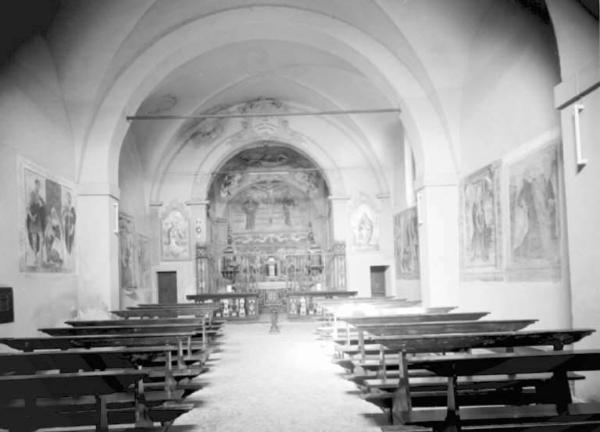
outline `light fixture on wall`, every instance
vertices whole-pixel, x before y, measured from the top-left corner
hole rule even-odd
[[[114,227],[114,231],[113,229],[114,234],[119,234],[119,204],[120,203],[117,202],[113,203],[114,217],[114,223],[115,221]]]
[[[581,171],[587,164],[588,160],[583,157],[581,138],[580,131],[580,114],[585,108],[583,104],[574,104],[573,107],[574,134],[575,144],[576,158],[577,168],[577,172]]]
[[[422,195],[422,191],[417,191],[416,194],[416,203],[417,219],[417,223],[419,226],[423,225],[422,201],[423,197]]]

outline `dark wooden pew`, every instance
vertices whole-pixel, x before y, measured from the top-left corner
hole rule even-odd
[[[514,331],[519,330],[537,321],[537,320],[475,320],[471,321],[444,321],[401,323],[365,324],[355,324],[357,330],[356,335],[346,334],[344,338],[335,339],[334,342],[339,345],[357,345],[359,351],[362,357],[366,356],[365,345],[365,340],[368,334],[371,341],[373,336],[392,335],[430,335],[456,333],[458,334],[471,333],[491,332]],[[349,354],[353,350],[347,350]]]
[[[165,354],[176,350],[175,346],[164,345],[149,347],[115,347],[86,349],[52,350],[47,350],[27,352],[0,352],[0,374],[30,374],[45,370],[55,370],[63,373],[68,372],[87,371],[113,369],[123,369],[155,366],[158,358],[164,362]]]
[[[429,311],[420,307],[418,301],[408,301],[404,299],[372,298],[360,299],[355,298],[342,301],[332,300],[330,304],[323,304],[322,307],[327,320],[327,324],[317,329],[317,333],[325,338],[337,338],[340,332],[345,333],[348,325],[344,323],[340,328],[338,316],[351,317],[357,317],[388,314],[394,314],[425,313]],[[447,308],[436,308],[435,313],[447,313],[455,307],[449,307]]]
[[[445,408],[411,410],[410,401],[410,388],[407,382],[400,378],[396,398],[399,402],[394,404],[394,418],[405,424],[416,424],[452,432],[460,430],[462,425],[479,425],[483,424],[487,427],[505,424],[520,424],[534,430],[541,422],[560,423],[568,427],[570,423],[585,420],[600,421],[600,404],[573,404],[568,378],[568,372],[600,371],[600,350],[588,350],[584,351],[557,351],[529,353],[499,353],[476,355],[429,356],[411,360],[412,367],[429,370],[438,376],[446,378],[447,396],[447,404]],[[458,383],[460,377],[515,376],[522,374],[541,374],[553,375],[538,391],[544,398],[539,404],[520,407],[460,407],[458,395]]]
[[[344,330],[346,341],[346,345],[352,345],[352,334],[357,335],[356,340],[358,343],[358,331],[360,331],[366,326],[381,326],[385,329],[385,325],[408,324],[415,323],[457,321],[462,322],[478,320],[488,314],[488,312],[432,313],[421,313],[395,314],[377,316],[351,317],[339,317],[339,320],[348,324]],[[351,354],[352,349],[341,350],[338,348],[339,353]],[[358,330],[349,328],[351,326],[358,327]]]
[[[218,309],[218,305],[208,304],[200,304],[195,307],[163,307],[137,308],[131,309],[110,311],[114,314],[120,317],[128,319],[133,318],[171,318],[187,316],[206,317],[212,320],[214,311]]]
[[[514,331],[520,330],[538,321],[534,319],[524,319],[520,320],[477,320],[455,321],[436,321],[411,323],[356,324],[358,331],[366,332],[370,334],[378,336],[385,335],[395,335],[402,334],[406,335],[415,334],[428,334],[451,333],[484,332]]]
[[[381,350],[379,356],[374,359],[356,358],[350,366],[361,372],[353,374],[351,379],[371,392],[363,397],[382,408],[391,410],[395,399],[393,392],[399,385],[400,380],[408,379],[412,386],[415,379],[432,375],[413,365],[414,354],[458,352],[473,349],[501,349],[510,351],[524,347],[531,351],[530,347],[549,347],[560,351],[564,346],[572,344],[593,333],[594,329],[576,329],[574,330],[552,330],[482,333],[391,336],[372,337],[372,342],[380,344]],[[479,384],[480,389],[484,384],[497,390],[507,389],[504,393],[498,391],[485,393],[468,392],[468,385],[461,390],[460,398],[466,405],[485,401],[489,404],[499,403],[503,400],[507,403],[523,403],[539,400],[539,395],[524,396],[520,389],[528,383],[525,376],[516,381],[505,377],[499,380]],[[411,393],[411,402],[416,406],[432,406],[445,400],[444,388],[435,380],[421,379],[420,386],[415,386],[415,391]],[[570,374],[569,379],[580,379],[581,376]],[[537,377],[540,385],[548,377]]]
[[[446,313],[432,312],[423,312],[425,313],[401,314],[395,314],[372,316],[338,316],[338,321],[344,321],[351,325],[362,324],[395,324],[400,323],[450,321],[468,321],[477,320],[489,314],[489,312],[450,312]]]
[[[0,426],[12,430],[30,430],[43,427],[80,426],[95,425],[98,431],[107,431],[110,424],[125,423],[134,423],[138,426],[153,426],[153,414],[157,421],[167,422],[191,408],[191,406],[156,407],[148,408],[141,383],[147,372],[133,369],[113,370],[17,375],[0,375]],[[125,410],[121,409],[114,410],[109,407],[109,398],[116,394],[131,394],[132,409]],[[88,404],[73,403],[73,399],[78,400],[86,396],[91,400]]]
[[[54,336],[104,335],[139,334],[185,333],[189,332],[192,333],[192,339],[202,340],[204,347],[206,348],[210,339],[213,339],[220,334],[220,330],[207,330],[204,325],[188,324],[181,325],[179,324],[151,324],[141,323],[136,326],[89,326],[42,328],[38,330],[44,333]]]
[[[98,320],[73,320],[65,321],[65,324],[74,327],[107,326],[112,326],[135,327],[144,324],[156,325],[169,324],[196,325],[200,325],[205,324],[207,329],[212,330],[220,330],[225,321],[213,319],[212,321],[208,322],[203,318],[183,318],[163,318],[143,319],[120,319]]]
[[[172,345],[177,346],[178,355],[177,359],[183,359],[184,346],[190,356],[193,349],[202,349],[202,347],[192,343],[191,337],[195,334],[192,332],[179,332],[177,333],[154,333],[148,334],[138,333],[94,335],[39,337],[5,338],[0,338],[0,343],[15,349],[23,351],[47,350],[52,349],[65,350],[73,348],[86,348],[120,346],[149,346]]]
[[[573,344],[593,333],[594,329],[573,329],[569,330],[543,330],[478,333],[477,332],[460,334],[452,333],[447,334],[370,336],[366,339],[380,347],[380,351],[376,359],[367,359],[362,355],[354,358],[354,366],[369,371],[377,371],[384,377],[389,370],[397,370],[402,355],[405,362],[408,354],[441,353],[449,353],[475,349],[499,349],[510,350],[520,347],[550,347],[556,350],[562,350],[565,346]],[[394,360],[389,358],[395,354]]]

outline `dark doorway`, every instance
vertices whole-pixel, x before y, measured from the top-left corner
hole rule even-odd
[[[175,271],[169,271],[167,272],[157,272],[158,280],[158,302],[161,304],[170,304],[177,303],[177,277]]]
[[[384,297],[386,294],[386,272],[389,266],[371,266],[370,269],[371,291],[371,297]]]

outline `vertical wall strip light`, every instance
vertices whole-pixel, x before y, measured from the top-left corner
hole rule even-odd
[[[582,151],[582,147],[580,131],[580,114],[584,109],[584,104],[574,104],[573,107],[574,132],[577,168],[577,172],[581,171],[587,164],[588,160],[583,157]]]
[[[115,223],[113,232],[116,234],[119,234],[119,203],[117,202],[115,203],[113,203],[114,215],[114,221]]]
[[[418,190],[416,194],[416,198],[417,216],[417,222],[419,226],[423,225],[423,216],[422,205],[423,205],[422,201],[423,197],[422,194],[422,190]]]

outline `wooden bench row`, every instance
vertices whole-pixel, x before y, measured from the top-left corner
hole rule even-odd
[[[137,428],[151,428],[157,423],[167,427],[180,415],[194,407],[182,399],[201,387],[191,381],[206,370],[205,363],[212,345],[220,334],[220,322],[213,320],[211,311],[197,318],[176,318],[180,313],[172,307],[164,307],[170,318],[150,318],[149,314],[137,314],[138,319],[91,321],[68,321],[68,327],[39,329],[55,337],[1,338],[0,343],[21,351],[0,353],[0,428],[19,431],[50,427],[93,426],[100,431],[108,431],[111,425],[130,424]],[[162,306],[151,306],[153,310],[161,311]]]
[[[600,430],[600,405],[573,403],[570,386],[571,381],[585,379],[578,373],[600,369],[600,351],[562,351],[566,347],[593,333],[593,329],[543,330],[522,330],[536,320],[487,320],[483,311],[469,314],[454,312],[433,314],[423,309],[422,313],[394,311],[384,307],[369,315],[360,316],[357,308],[352,315],[340,315],[344,309],[338,301],[330,311],[337,316],[329,324],[337,326],[335,344],[335,362],[350,371],[349,377],[364,391],[364,398],[388,411],[395,424],[383,430],[406,431],[441,430],[451,432],[462,430]]]

